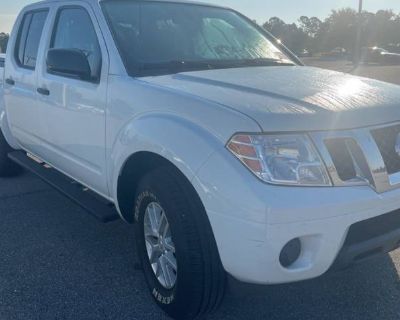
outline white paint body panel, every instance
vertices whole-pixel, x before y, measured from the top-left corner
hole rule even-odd
[[[100,9],[97,0],[77,0],[73,1],[47,1],[27,7],[17,19],[17,27],[25,11],[46,7],[50,10],[39,52],[38,64],[35,71],[27,71],[17,67],[11,52],[15,46],[16,30],[12,33],[6,64],[5,78],[10,77],[16,81],[16,87],[4,86],[4,95],[0,97],[2,131],[9,135],[12,146],[31,152],[118,205],[117,200],[117,184],[122,167],[131,155],[143,151],[153,152],[172,162],[192,183],[204,204],[215,236],[224,268],[235,278],[252,283],[266,284],[290,282],[316,277],[326,272],[334,261],[352,224],[400,208],[400,190],[378,194],[369,187],[319,188],[277,187],[262,183],[224,148],[231,136],[238,132],[249,132],[335,129],[364,126],[400,120],[400,109],[393,106],[400,101],[400,89],[396,86],[317,69],[301,67],[275,68],[250,68],[196,72],[161,77],[133,78],[128,76]],[[103,54],[103,71],[100,84],[94,85],[47,74],[44,61],[57,8],[67,4],[77,4],[86,7],[94,22]],[[290,239],[301,237],[305,248],[300,259],[292,269],[285,269],[279,265],[279,252]],[[340,82],[352,84],[353,98],[340,96],[338,90]],[[37,87],[47,87],[51,92],[50,97],[39,97],[36,92]],[[371,89],[379,96],[373,97],[367,94]],[[353,117],[361,112],[367,117]]]
[[[37,87],[45,88],[52,92],[50,96],[37,95],[37,110],[46,123],[44,127],[46,131],[40,138],[42,146],[41,151],[34,151],[39,157],[54,164],[62,171],[73,177],[79,177],[81,181],[90,181],[90,186],[103,195],[108,194],[106,175],[105,150],[106,118],[105,119],[109,64],[108,53],[95,15],[91,6],[82,1],[79,6],[88,12],[97,35],[102,55],[102,63],[100,83],[92,83],[68,78],[47,73],[45,62],[46,53],[50,47],[51,37],[51,32],[44,33],[37,67],[38,73]],[[61,7],[77,5],[77,1],[63,1],[65,2],[53,4],[50,21],[50,30],[54,30],[55,14]]]

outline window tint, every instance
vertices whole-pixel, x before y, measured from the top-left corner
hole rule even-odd
[[[31,21],[32,15],[33,14],[29,13],[24,16],[23,21],[20,27],[19,34],[17,42],[16,51],[16,55],[17,61],[21,66],[23,63],[24,59],[24,55],[26,39],[29,26]]]
[[[59,11],[57,22],[53,36],[51,48],[60,49],[78,49],[85,53],[88,59],[91,70],[92,77],[95,81],[99,79],[101,70],[101,52],[95,30],[90,17],[84,8],[66,8]]]
[[[20,29],[17,42],[16,51],[16,57],[17,61],[21,66],[34,69],[36,65],[37,55],[41,37],[48,12],[46,11],[36,11],[38,12],[27,13],[24,17]]]

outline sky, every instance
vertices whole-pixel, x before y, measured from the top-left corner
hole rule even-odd
[[[207,2],[225,6],[231,7],[241,12],[260,23],[263,23],[273,16],[277,16],[288,22],[296,22],[299,17],[303,15],[310,16],[316,16],[322,19],[328,16],[331,10],[346,7],[352,7],[357,8],[358,4],[358,0],[203,0],[203,2]],[[25,5],[37,1],[27,0],[0,0],[0,32],[10,32],[17,14]],[[365,10],[371,11],[375,12],[380,9],[391,9],[400,14],[400,0],[364,0],[364,6]]]

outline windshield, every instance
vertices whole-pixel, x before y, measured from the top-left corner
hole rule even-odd
[[[199,70],[253,66],[294,65],[292,61],[260,31],[243,17],[231,10],[199,5],[178,3],[158,2],[144,2],[121,0],[103,1],[102,6],[111,28],[116,42],[128,70],[131,75],[139,76],[165,74],[193,70]]]

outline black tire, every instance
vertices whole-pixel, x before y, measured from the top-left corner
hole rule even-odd
[[[11,177],[19,175],[23,170],[20,166],[15,163],[8,158],[8,153],[14,150],[9,146],[9,145],[5,139],[3,134],[0,129],[0,177]]]
[[[140,183],[136,194],[135,209],[135,233],[139,257],[150,292],[158,305],[170,316],[175,319],[197,319],[216,310],[222,301],[225,291],[226,275],[221,263],[215,241],[209,221],[200,199],[189,181],[175,168],[171,166],[165,166],[154,171],[144,177]],[[168,220],[173,241],[175,245],[175,255],[178,267],[176,285],[171,289],[166,289],[157,279],[150,264],[146,249],[144,231],[144,216],[146,208],[152,202],[156,202],[162,207]]]

